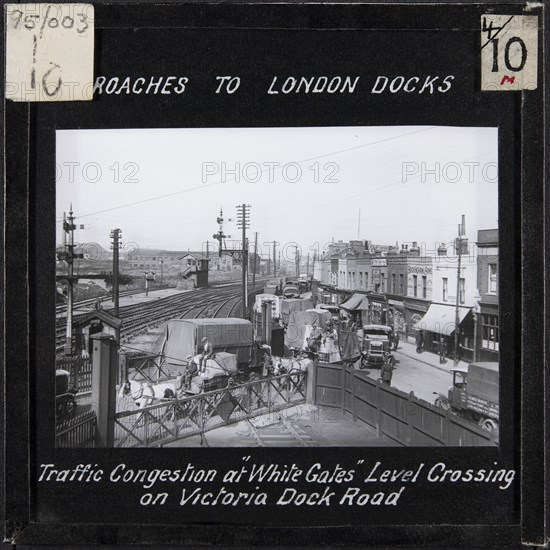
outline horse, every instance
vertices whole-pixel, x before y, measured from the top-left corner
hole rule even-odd
[[[312,364],[311,360],[307,358],[300,359],[294,358],[277,358],[274,362],[273,372],[273,376],[278,376],[284,374],[290,374],[303,371],[307,369],[308,365]]]
[[[142,382],[135,380],[129,380],[122,385],[119,394],[119,399],[125,395],[130,394],[135,404],[139,409],[162,401],[176,399],[178,390],[182,387],[183,376],[179,375],[176,379],[176,384],[171,382],[166,382],[154,384],[150,382]]]

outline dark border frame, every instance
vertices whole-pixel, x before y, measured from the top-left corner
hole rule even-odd
[[[544,518],[547,511],[548,479],[545,475],[545,445],[549,440],[549,418],[545,407],[549,388],[548,363],[545,354],[545,343],[548,339],[548,296],[541,297],[540,289],[545,289],[545,251],[549,253],[548,213],[542,207],[549,199],[545,185],[545,145],[544,120],[550,121],[547,109],[543,120],[543,87],[548,93],[548,84],[539,74],[540,93],[523,94],[521,108],[521,211],[522,271],[521,306],[522,324],[530,330],[522,332],[521,435],[521,524],[505,526],[368,526],[317,528],[261,528],[226,526],[192,526],[176,527],[172,525],[139,526],[129,525],[42,524],[30,522],[30,474],[27,461],[20,459],[30,456],[30,422],[32,412],[28,397],[35,389],[28,370],[30,358],[29,291],[36,283],[30,264],[34,253],[29,244],[33,242],[28,223],[35,217],[28,200],[31,171],[34,164],[32,141],[33,115],[30,105],[5,102],[5,134],[4,255],[4,355],[6,392],[5,413],[5,434],[6,456],[4,472],[5,480],[6,534],[10,540],[22,544],[116,543],[138,541],[167,544],[205,542],[222,545],[267,544],[307,546],[325,544],[343,545],[404,543],[431,547],[452,546],[505,546],[542,543],[549,534]],[[540,365],[540,376],[526,377],[525,365]],[[236,6],[237,18],[245,12],[247,3]],[[506,2],[507,9],[517,8],[517,2]],[[544,11],[544,25],[548,28],[549,15]],[[201,17],[211,17],[208,13],[202,13]],[[215,5],[208,4],[207,12]],[[491,9],[503,7],[499,3]]]

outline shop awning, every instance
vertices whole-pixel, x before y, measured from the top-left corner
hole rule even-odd
[[[444,335],[451,335],[455,330],[455,322],[456,308],[450,305],[436,304],[431,304],[428,310],[422,319],[413,326],[414,330],[423,330]],[[459,324],[462,322],[470,310],[470,308],[464,307],[459,307]]]
[[[340,304],[340,308],[344,309],[348,311],[367,310],[369,309],[369,302],[366,296],[361,294],[355,293],[347,300],[344,303]]]

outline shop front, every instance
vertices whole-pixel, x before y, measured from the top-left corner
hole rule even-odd
[[[403,315],[405,323],[404,330],[404,339],[414,342],[416,336],[418,331],[415,327],[422,319],[427,312],[431,303],[425,300],[410,298],[405,298],[403,302],[404,306],[404,310]]]
[[[474,333],[474,320],[471,308],[463,307],[458,307],[458,319],[456,306],[440,304],[431,304],[425,315],[413,326],[416,331],[423,330],[423,350],[437,354],[443,351],[445,356],[454,359],[455,355],[455,336],[458,322],[458,342],[457,351],[459,360],[472,361],[473,357]]]
[[[393,327],[395,331],[399,333],[401,339],[406,339],[407,333],[407,327],[404,304],[403,300],[397,300],[389,298],[387,302],[388,304],[388,324]]]
[[[476,342],[477,352],[476,354],[479,361],[499,362],[499,325],[498,304],[480,302],[480,311],[477,317],[477,335]]]
[[[368,293],[369,303],[369,308],[366,312],[367,321],[363,324],[378,324],[387,325],[389,321],[388,308],[388,303],[384,294],[372,293]]]

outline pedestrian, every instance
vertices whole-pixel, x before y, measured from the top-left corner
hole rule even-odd
[[[440,364],[446,363],[447,345],[446,338],[442,337],[440,338],[439,347],[439,360]]]
[[[213,356],[213,347],[211,343],[207,337],[203,337],[201,341],[203,347],[203,351],[199,359],[199,374],[206,373],[206,366],[207,360]]]
[[[395,369],[393,356],[388,352],[384,352],[384,362],[381,367],[381,378],[383,383],[387,385],[391,385],[392,376]]]
[[[400,337],[399,333],[400,332],[396,331],[394,333],[394,343],[393,350],[396,351],[397,351],[399,345]]]
[[[421,354],[424,341],[423,331],[419,330],[421,331],[418,331],[415,338],[416,344],[416,352]]]

